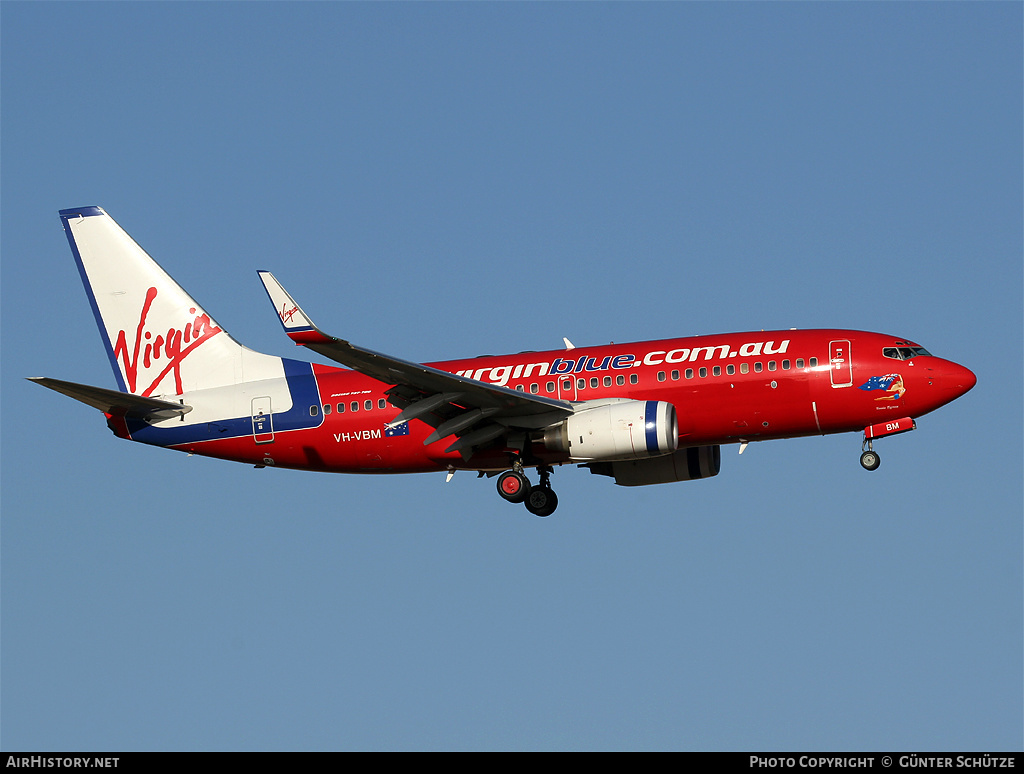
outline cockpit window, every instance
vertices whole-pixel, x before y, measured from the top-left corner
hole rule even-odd
[[[909,360],[919,356],[931,356],[931,353],[922,347],[912,346],[903,346],[899,347],[889,347],[883,348],[883,357],[899,360]]]

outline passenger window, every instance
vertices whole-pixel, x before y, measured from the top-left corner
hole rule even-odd
[[[353,412],[357,412],[359,409],[359,405],[358,401],[352,401],[350,404],[350,410]]]
[[[338,403],[336,406],[337,413],[344,413],[345,411],[345,404],[343,403]]]
[[[801,357],[796,360],[796,368],[800,369],[804,368],[804,361]]]
[[[818,360],[816,357],[812,357],[809,361],[809,366],[813,368],[818,366]]]
[[[554,393],[555,391],[555,383],[552,381],[548,381],[546,384],[546,391],[549,393]]]
[[[577,389],[584,389],[586,386],[586,380],[581,378],[577,380]]]
[[[616,384],[621,386],[625,384],[625,376],[620,374],[616,376]]]
[[[378,403],[377,405],[379,409],[384,409],[386,406],[386,400],[382,398],[383,399],[378,399]]]
[[[685,370],[685,378],[688,379],[692,379],[694,375],[694,372],[692,368],[689,368]]]
[[[592,377],[590,380],[590,384],[591,388],[597,388],[599,384],[599,381],[597,377]]]
[[[791,362],[787,359],[782,361],[782,366],[783,370],[789,370],[791,366]]]
[[[365,400],[364,405],[364,409],[367,410],[371,410],[373,405],[371,400]]]
[[[680,372],[677,370],[673,370],[671,373],[671,379],[674,381],[679,380],[680,376]]]
[[[531,394],[535,394],[539,393],[539,385],[536,383],[531,383],[530,388],[530,390]]]
[[[517,386],[516,384],[515,390],[521,392],[525,392],[524,387],[522,384],[518,384]]]
[[[719,366],[714,366],[713,369],[713,375],[716,376],[720,376],[721,374],[721,367]]]
[[[761,362],[755,362],[754,364],[754,368],[755,372],[760,372],[763,370],[763,366]]]
[[[331,413],[332,407],[330,404],[324,404],[323,407],[323,411],[325,415],[329,415]]]
[[[702,366],[699,370],[699,376],[704,379],[707,375],[707,368]]]
[[[315,405],[314,406],[310,406],[309,412],[311,417],[315,417],[318,416],[319,412],[319,407]]]
[[[769,371],[773,371],[777,370],[777,365],[776,361],[773,360],[768,362],[768,369]]]
[[[634,385],[638,384],[639,378],[638,380],[638,375],[634,373],[635,374],[630,374],[630,384]]]
[[[749,364],[747,363],[741,363],[740,366],[740,373],[743,374],[747,374],[749,371]]]
[[[571,379],[564,379],[562,383],[562,389],[565,391],[570,391],[572,388],[572,383]]]
[[[611,376],[605,376],[603,379],[603,385],[606,387],[610,387],[612,384],[612,380]]]
[[[664,382],[666,379],[666,375],[664,371],[659,371],[657,374],[657,380],[660,382]]]

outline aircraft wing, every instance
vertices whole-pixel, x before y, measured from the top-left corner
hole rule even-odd
[[[148,421],[157,421],[183,415],[191,411],[191,406],[179,403],[125,393],[108,389],[43,377],[29,377],[28,380],[73,398],[100,410],[109,415]]]
[[[574,413],[573,407],[565,401],[530,394],[460,376],[428,366],[396,358],[358,346],[321,332],[270,272],[258,271],[260,278],[288,336],[295,342],[356,371],[391,386],[386,392],[392,404],[402,410],[389,427],[415,418],[425,422],[436,429],[424,442],[428,444],[450,435],[456,435],[459,439],[445,451],[460,451],[466,459],[474,448],[487,444],[518,429],[534,429],[547,426]]]

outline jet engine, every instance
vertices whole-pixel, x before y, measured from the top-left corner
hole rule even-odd
[[[576,413],[545,430],[543,439],[547,450],[568,454],[568,461],[581,462],[596,460],[633,460],[664,455],[676,451],[678,444],[678,425],[675,407],[670,403],[659,401],[639,401],[624,399],[614,399],[606,401],[593,401],[578,405]]]

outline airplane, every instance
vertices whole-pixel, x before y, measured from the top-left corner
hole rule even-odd
[[[916,429],[916,419],[960,397],[977,383],[968,368],[935,356],[913,341],[886,334],[836,329],[759,331],[582,347],[564,339],[564,349],[421,364],[392,357],[323,333],[269,271],[257,272],[288,338],[345,368],[261,354],[239,344],[99,206],[61,210],[59,214],[117,381],[117,391],[38,376],[30,380],[101,410],[116,437],[256,466],[344,473],[407,473],[472,471],[495,478],[498,495],[538,516],[549,516],[559,503],[549,480],[556,466],[576,465],[628,487],[712,478],[721,472],[721,445],[738,444],[741,455],[750,442],[848,432],[862,432],[860,465],[871,471],[880,466],[873,440]],[[538,481],[532,484],[526,470],[536,469]]]

